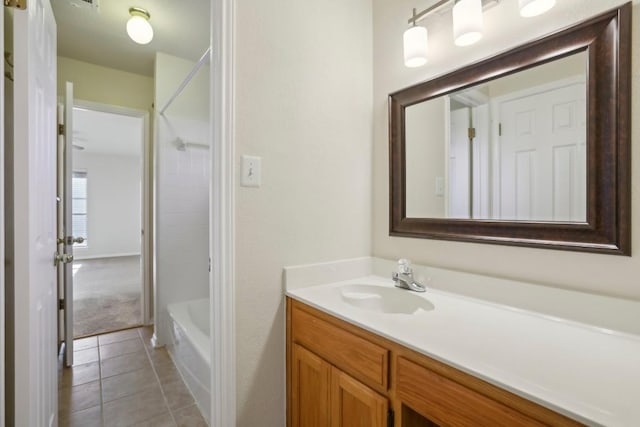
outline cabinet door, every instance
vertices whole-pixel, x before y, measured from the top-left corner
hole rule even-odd
[[[388,403],[387,399],[351,377],[345,373],[334,367],[331,367],[331,427],[386,427],[387,416],[388,412]]]
[[[330,407],[331,365],[312,353],[297,344],[293,344],[291,375],[292,383],[291,403],[292,407],[292,427],[330,427]]]

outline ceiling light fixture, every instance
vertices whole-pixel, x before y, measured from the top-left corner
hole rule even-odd
[[[413,26],[406,30],[403,35],[404,61],[406,66],[410,68],[420,67],[427,63],[428,45],[428,36],[427,29],[421,26],[417,26],[414,20]],[[415,19],[417,9],[413,8],[413,16]]]
[[[483,9],[481,0],[456,0],[452,10],[453,20],[453,29],[454,43],[458,46],[468,46],[474,44],[482,38],[483,24]]]
[[[519,0],[520,15],[524,17],[532,17],[537,16],[551,9],[555,4],[557,0]]]
[[[153,38],[153,29],[149,22],[150,16],[149,12],[144,9],[136,7],[131,7],[128,12],[131,16],[126,25],[127,33],[134,42],[144,45],[150,43]]]

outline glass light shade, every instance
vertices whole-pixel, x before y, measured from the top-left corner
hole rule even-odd
[[[477,42],[482,37],[483,25],[482,0],[460,0],[455,3],[452,11],[453,17],[453,29],[454,43],[458,46],[467,46]]]
[[[404,56],[405,66],[411,68],[420,67],[427,63],[428,43],[428,37],[427,28],[420,26],[413,26],[404,32],[403,38],[404,50]]]
[[[127,32],[130,38],[135,42],[139,44],[148,44],[153,38],[153,29],[148,21],[145,17],[138,15],[133,15],[128,21],[126,26]]]
[[[531,17],[539,15],[551,9],[555,4],[557,0],[519,0],[520,15],[523,17]]]

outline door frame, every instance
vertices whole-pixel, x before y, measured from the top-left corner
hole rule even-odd
[[[5,220],[4,215],[4,153],[5,141],[4,137],[5,127],[5,103],[4,66],[5,60],[0,61],[0,75],[2,79],[0,82],[0,125],[0,257],[3,261],[0,264],[0,396],[4,396],[0,401],[0,427],[5,427],[5,331],[5,239],[4,224]],[[5,46],[4,31],[4,7],[2,7],[0,14],[0,45]]]
[[[211,370],[210,374],[211,394],[211,410],[210,425],[215,426],[236,426],[236,339],[235,316],[235,137],[234,133],[235,119],[235,84],[234,80],[235,64],[235,0],[211,0],[211,20],[210,113],[211,133],[210,216],[209,239],[211,266],[210,276],[210,292]]]
[[[142,159],[141,178],[141,225],[142,229],[141,248],[142,277],[141,304],[142,322],[144,326],[153,323],[152,314],[153,309],[151,300],[152,290],[152,264],[151,249],[152,245],[151,218],[152,213],[151,206],[151,195],[150,186],[151,182],[150,165],[151,157],[149,111],[77,99],[74,99],[73,106],[100,112],[115,114],[143,119],[143,135],[141,159]]]

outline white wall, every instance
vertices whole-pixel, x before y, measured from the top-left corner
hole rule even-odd
[[[373,252],[375,256],[392,259],[407,257],[418,263],[528,281],[545,285],[640,300],[640,285],[638,279],[640,268],[640,202],[637,178],[632,181],[632,241],[634,257],[625,257],[552,250],[393,237],[388,236],[388,124],[387,97],[388,93],[447,72],[578,22],[598,13],[624,3],[620,0],[607,0],[593,1],[567,0],[560,2],[548,13],[536,18],[519,18],[516,0],[506,0],[485,13],[485,35],[481,41],[469,48],[458,48],[453,45],[450,18],[429,20],[430,62],[424,68],[410,69],[404,68],[402,54],[402,34],[415,2],[408,0],[374,0],[374,144],[373,183],[374,187],[373,220]],[[640,35],[640,0],[633,0],[632,117],[636,117],[640,107]],[[640,150],[632,150],[632,176],[636,176],[640,165]],[[632,141],[640,140],[640,121],[632,122]]]
[[[236,190],[236,235],[237,427],[285,426],[285,319],[282,274],[283,266],[369,255],[371,245],[371,163],[372,37],[370,0],[330,0],[315,2],[288,0],[260,1],[238,0],[236,4],[236,167],[242,154],[262,156],[262,188],[246,188],[238,186]]]
[[[74,248],[74,256],[79,259],[141,254],[141,156],[129,156],[87,152],[75,150],[73,154],[73,170],[87,171],[88,223],[88,244],[86,248],[78,247]]]
[[[155,160],[156,180],[155,194],[156,202],[156,273],[155,288],[156,302],[155,331],[159,344],[166,344],[169,339],[167,304],[209,296],[209,275],[208,270],[209,248],[209,201],[210,151],[205,147],[190,146],[186,151],[178,151],[175,139],[180,138],[188,142],[207,144],[209,140],[208,101],[209,88],[208,71],[203,67],[197,76],[164,115],[156,114],[155,144],[157,151]],[[156,106],[163,106],[195,64],[177,57],[159,53],[156,57],[155,75],[156,87]]]

